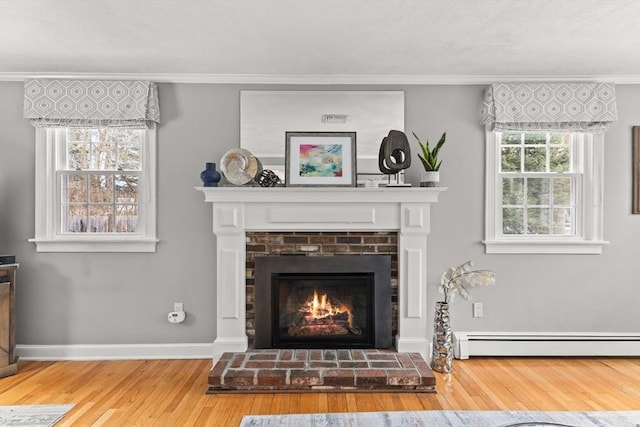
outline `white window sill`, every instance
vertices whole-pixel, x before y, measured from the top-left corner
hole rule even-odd
[[[546,240],[530,240],[524,241],[502,240],[485,240],[482,242],[485,246],[485,253],[490,254],[601,254],[604,246],[610,242],[605,241],[590,241],[582,240],[568,241]]]
[[[137,237],[133,238],[122,238],[124,237],[109,238],[101,236],[83,236],[81,237],[64,237],[49,239],[43,239],[33,238],[28,241],[35,243],[37,252],[155,252],[158,239]]]

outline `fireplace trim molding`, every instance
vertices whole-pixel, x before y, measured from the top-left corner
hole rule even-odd
[[[398,231],[398,333],[395,338],[396,351],[420,353],[427,361],[430,353],[430,322],[426,319],[427,305],[427,238],[430,231],[430,204],[438,202],[439,193],[447,189],[442,187],[430,188],[405,187],[401,188],[346,188],[324,187],[312,188],[281,187],[273,188],[251,187],[195,187],[204,194],[205,202],[212,203],[213,219],[213,232],[216,238],[216,337],[213,343],[213,361],[217,361],[224,352],[245,352],[249,346],[246,331],[246,231]]]

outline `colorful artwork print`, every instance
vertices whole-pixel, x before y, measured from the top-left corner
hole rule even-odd
[[[342,177],[343,171],[343,146],[340,144],[299,144],[299,150],[300,162],[299,175],[302,177]]]

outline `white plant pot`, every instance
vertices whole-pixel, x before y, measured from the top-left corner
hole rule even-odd
[[[420,187],[438,187],[440,179],[440,175],[439,171],[421,171]]]

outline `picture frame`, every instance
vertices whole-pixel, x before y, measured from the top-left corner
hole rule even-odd
[[[286,173],[285,186],[290,187],[299,187],[303,186],[314,187],[322,186],[345,187],[357,187],[356,168],[356,132],[316,132],[286,131],[285,136],[285,167]]]
[[[640,126],[633,126],[632,128],[633,142],[633,173],[632,190],[633,194],[632,199],[632,214],[640,214]]]

